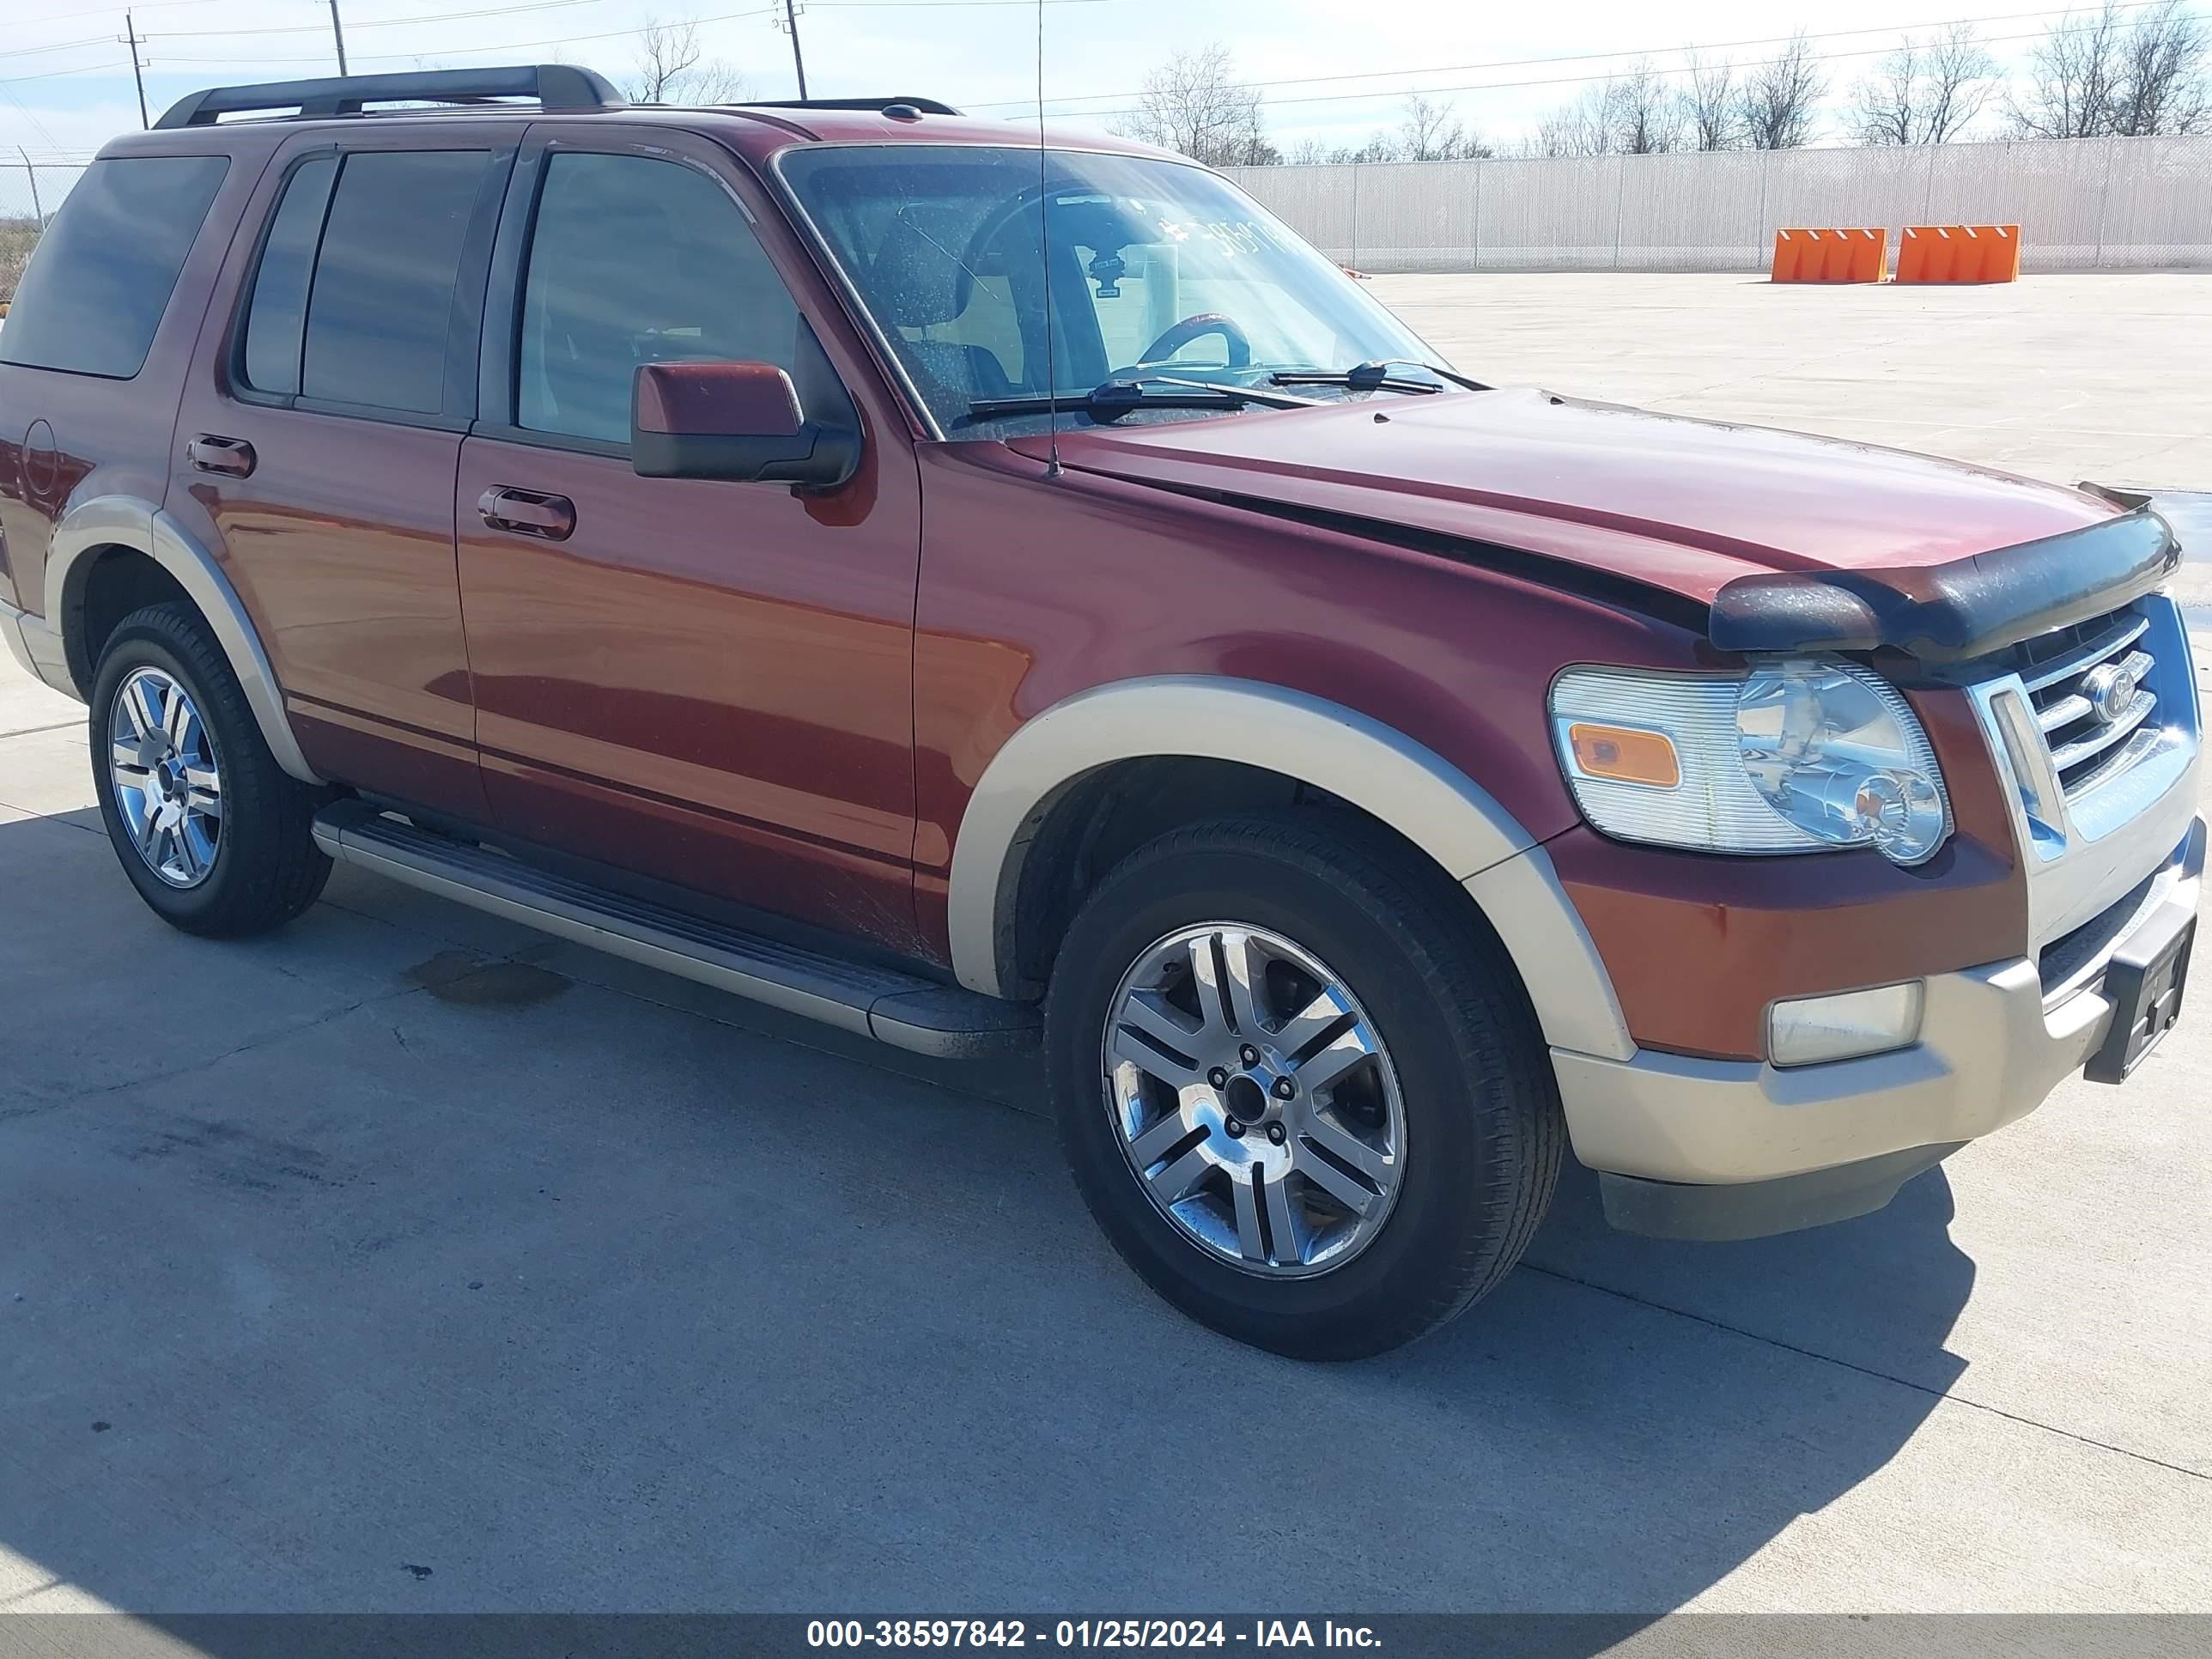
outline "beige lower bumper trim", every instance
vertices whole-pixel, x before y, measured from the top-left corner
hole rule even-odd
[[[1784,1071],[1759,1062],[1706,1060],[1642,1050],[1623,1061],[1554,1048],[1553,1060],[1574,1149],[1580,1161],[1597,1170],[1678,1182],[1729,1183],[1773,1179],[1985,1134],[2033,1111],[2062,1080],[2080,1069],[2104,1036],[2112,1006],[2096,989],[2083,990],[2047,1012],[2035,962],[2021,958],[1929,977],[1921,1042],[1890,1054]],[[2172,888],[2168,902],[2197,907],[2202,877],[2192,870]]]

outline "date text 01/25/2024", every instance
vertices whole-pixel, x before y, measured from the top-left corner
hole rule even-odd
[[[809,1648],[1023,1648],[1030,1646],[1069,1649],[1224,1648],[1234,1643],[1258,1648],[1373,1648],[1380,1644],[1370,1626],[1302,1619],[1252,1620],[1249,1628],[1237,1628],[1224,1619],[1111,1618],[1054,1620],[933,1619],[809,1620],[805,1634]]]

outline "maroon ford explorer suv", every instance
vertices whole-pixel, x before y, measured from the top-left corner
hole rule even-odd
[[[2071,1073],[2120,1081],[2175,1018],[2203,860],[2196,690],[2168,577],[2179,550],[2146,507],[1905,453],[1486,386],[1462,375],[1231,184],[1173,155],[1100,139],[1036,147],[929,101],[627,109],[598,76],[554,65],[215,89],[103,151],[43,240],[0,341],[0,632],[35,674],[88,702],[97,797],[127,878],[175,927],[238,936],[296,916],[340,860],[895,1045],[945,1056],[1042,1047],[1076,1182],[1115,1247],[1176,1306],[1246,1342],[1316,1358],[1371,1354],[1432,1328],[1495,1286],[1529,1243],[1571,1147],[1620,1227],[1674,1237],[1740,1238],[1866,1212],[1960,1145],[2024,1115]]]

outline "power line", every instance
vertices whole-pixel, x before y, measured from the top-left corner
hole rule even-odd
[[[110,43],[110,37],[88,37],[75,40],[29,47],[9,48],[0,51],[0,58],[31,56],[94,46],[104,46]]]
[[[72,68],[46,71],[27,76],[0,77],[0,86],[3,86],[66,76],[93,72],[118,73],[111,64],[94,64],[76,66]]]
[[[367,28],[412,26],[604,3],[606,0],[530,0],[529,3],[386,19],[357,19],[352,26],[356,32]],[[191,39],[266,35],[323,32],[322,24],[227,28],[173,32],[146,37],[149,39]]]
[[[1442,66],[1428,65],[1342,74],[1240,82],[1242,86],[1258,88],[1299,86],[1422,74],[1446,74],[1610,59],[1636,59],[1697,52],[1714,52],[1788,42],[1794,35],[1778,35],[1728,41],[1498,60]],[[1958,25],[2075,15],[2082,7],[2075,5],[2018,13],[1948,19],[1908,24],[1868,27],[1805,34],[1808,40],[1837,40],[1873,34],[1895,35]],[[1060,96],[1048,100],[1058,106],[1101,99],[1141,96],[1145,88]],[[1033,100],[1006,100],[975,103],[972,108],[1030,107]],[[2164,3],[2165,0],[2124,0],[2111,9],[2119,13]],[[1381,97],[1401,95],[1405,88],[1388,88],[1361,95]],[[820,3],[877,3],[880,0],[820,0]],[[998,3],[994,0],[956,0],[958,3]],[[1990,44],[2033,36],[2008,36]],[[1066,115],[1087,112],[1062,109]],[[922,3],[925,0],[905,0],[905,3]],[[939,3],[955,3],[955,0],[936,0]]]

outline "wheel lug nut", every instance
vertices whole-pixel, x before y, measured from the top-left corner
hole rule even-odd
[[[1249,1068],[1258,1064],[1261,1057],[1256,1048],[1248,1044],[1243,1047],[1240,1051],[1240,1058],[1243,1066]]]
[[[1295,1097],[1297,1088],[1294,1082],[1289,1076],[1277,1079],[1272,1092],[1279,1099],[1288,1100]]]
[[[1245,1132],[1245,1127],[1240,1120],[1231,1117],[1225,1121],[1224,1127],[1229,1136],[1233,1139],[1241,1139]]]
[[[1284,1144],[1286,1139],[1286,1133],[1283,1125],[1279,1122],[1273,1122],[1267,1125],[1266,1133],[1270,1142],[1278,1146]]]
[[[1216,1067],[1208,1072],[1208,1081],[1211,1086],[1217,1090],[1225,1088],[1229,1080],[1228,1074],[1224,1068]]]

